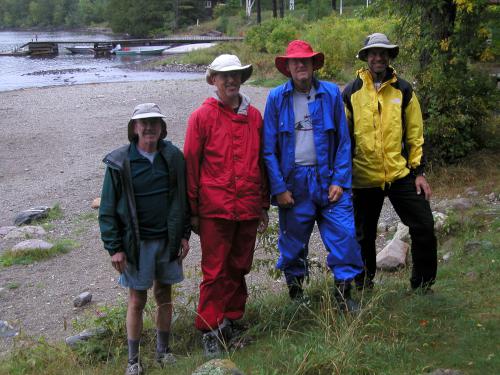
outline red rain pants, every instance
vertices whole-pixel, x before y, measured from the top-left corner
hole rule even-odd
[[[250,272],[252,264],[258,224],[258,220],[236,221],[214,218],[200,218],[200,237],[202,256],[201,264],[203,276],[203,280],[200,285],[200,296],[198,308],[198,314],[195,321],[196,328],[200,330],[209,330],[216,329],[222,322],[224,318],[235,320],[242,318],[248,294],[244,276]]]

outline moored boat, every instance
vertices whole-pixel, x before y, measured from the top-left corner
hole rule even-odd
[[[93,47],[89,46],[82,46],[74,45],[76,46],[68,47],[64,47],[68,50],[73,54],[94,54],[94,50]]]
[[[120,49],[115,49],[114,52],[117,55],[160,55],[169,47],[165,46],[141,46],[139,47],[123,47]]]

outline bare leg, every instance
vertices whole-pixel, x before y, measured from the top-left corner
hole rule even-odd
[[[139,340],[141,336],[143,324],[143,311],[146,304],[147,298],[147,291],[129,289],[129,295],[127,313],[127,319],[126,323],[127,329],[127,335],[129,340]]]
[[[155,279],[154,283],[153,290],[157,306],[156,313],[156,326],[159,331],[166,332],[170,332],[170,328],[171,324],[173,307],[172,309],[171,290],[171,285],[165,285],[158,283]]]

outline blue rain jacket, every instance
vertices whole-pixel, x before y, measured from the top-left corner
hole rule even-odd
[[[332,83],[314,79],[313,83],[316,90],[315,100],[308,105],[313,127],[318,166],[318,176],[321,182],[322,198],[322,205],[328,205],[328,189],[330,185],[337,185],[347,189],[351,189],[352,177],[351,153],[349,132],[346,120],[341,93],[337,85]],[[264,148],[264,159],[267,167],[271,193],[273,197],[272,203],[276,205],[275,196],[288,190],[293,193],[291,176],[295,166],[295,119],[293,107],[293,80],[287,82],[271,90],[267,100],[264,117]]]

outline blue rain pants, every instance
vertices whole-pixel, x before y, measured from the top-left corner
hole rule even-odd
[[[322,240],[328,253],[327,264],[337,282],[349,282],[364,269],[359,245],[356,240],[351,190],[345,190],[340,199],[332,204],[328,200],[328,191],[322,191],[316,166],[296,166],[292,173],[293,183],[291,192],[295,203],[292,208],[279,208],[279,217],[280,233],[278,244],[280,255],[276,267],[284,272],[288,286],[290,285],[295,277],[303,277],[308,275],[307,257],[309,240],[315,223],[317,221]]]

